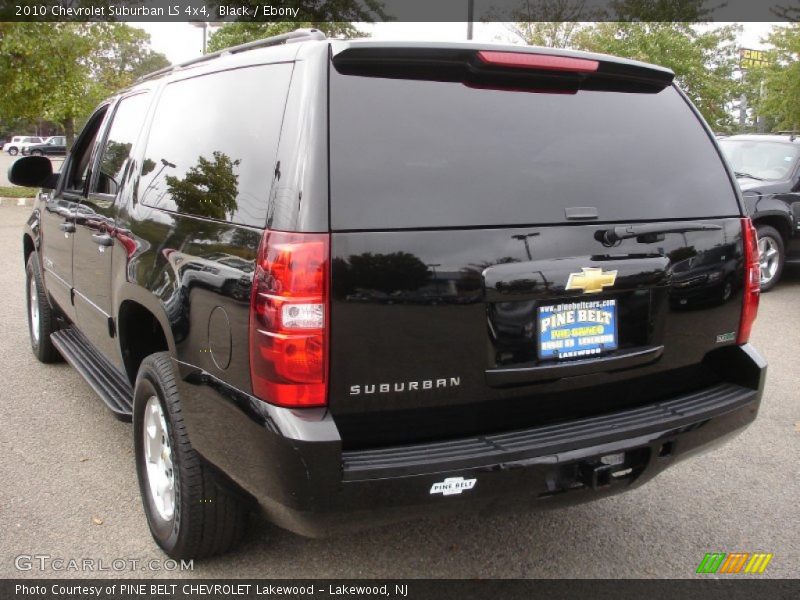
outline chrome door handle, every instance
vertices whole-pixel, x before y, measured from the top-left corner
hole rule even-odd
[[[92,238],[98,245],[108,247],[113,245],[113,240],[111,236],[107,234],[92,234]]]

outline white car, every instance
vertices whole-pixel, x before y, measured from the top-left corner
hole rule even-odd
[[[11,141],[7,143],[3,146],[3,150],[14,156],[18,154],[23,148],[31,145],[43,143],[44,139],[36,136],[14,136]]]

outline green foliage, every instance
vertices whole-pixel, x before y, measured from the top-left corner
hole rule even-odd
[[[35,198],[39,190],[36,188],[23,187],[15,186],[0,186],[0,198]]]
[[[168,65],[166,58],[148,49],[149,36],[143,31],[121,23],[91,23],[60,22],[56,23],[0,23],[0,87],[3,91],[3,101],[0,105],[0,119],[48,119],[63,125],[70,145],[74,134],[75,124],[86,118],[100,100],[129,85],[139,76],[153,69]]]
[[[767,53],[772,63],[756,73],[764,79],[763,96],[758,104],[759,112],[775,123],[777,129],[797,129],[800,125],[800,24],[794,23],[788,25],[774,28],[766,40],[775,48]]]
[[[528,0],[520,5],[511,15],[514,21],[507,25],[511,32],[517,35],[529,45],[557,48],[567,48],[572,47],[575,35],[583,28],[582,22],[591,21],[601,16],[599,12],[588,9],[584,0]]]
[[[165,176],[168,190],[176,204],[177,212],[222,220],[233,215],[237,208],[238,186],[238,176],[233,169],[240,164],[240,160],[233,160],[226,154],[215,150],[212,161],[200,155],[197,165],[190,168],[183,179],[173,176]]]
[[[740,94],[740,84],[733,76],[738,64],[738,49],[736,40],[740,27],[736,25],[701,30],[696,24],[684,22],[602,22],[583,29],[575,35],[575,45],[579,48],[666,66],[675,72],[677,82],[714,129],[727,127],[733,119],[726,108]]]
[[[297,0],[291,4],[300,10],[299,14],[312,20],[307,21],[263,22],[255,22],[244,20],[228,23],[212,34],[208,43],[208,51],[213,52],[221,49],[303,28],[319,29],[329,37],[346,38],[364,37],[365,33],[355,27],[352,22],[372,22],[378,18],[388,20],[388,16],[382,11],[382,3],[378,0],[327,0],[323,2],[316,0]],[[263,3],[258,0],[228,0],[224,4],[228,6],[237,6],[252,7]]]
[[[247,22],[233,22],[223,26],[210,36],[208,44],[208,53],[259,39],[290,32],[300,28],[313,28],[321,30],[329,37],[340,37],[347,38],[362,37],[366,35],[349,22],[324,22],[320,23],[304,22],[277,22],[269,23]]]
[[[741,93],[741,84],[733,77],[739,61],[736,38],[741,27],[734,25],[710,29],[698,25],[710,17],[711,12],[701,0],[620,0],[610,3],[608,10],[599,13],[588,8],[583,0],[529,0],[515,16],[520,19],[511,29],[529,44],[553,47],[583,49],[666,66],[675,72],[677,81],[714,129],[723,129],[731,125],[732,118],[727,109],[732,101]]]

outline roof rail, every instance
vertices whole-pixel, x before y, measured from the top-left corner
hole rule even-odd
[[[185,67],[210,60],[224,55],[233,54],[258,48],[310,40],[327,40],[325,33],[317,29],[303,28],[290,32],[256,40],[227,48],[193,59],[155,71],[136,80],[136,84]]]

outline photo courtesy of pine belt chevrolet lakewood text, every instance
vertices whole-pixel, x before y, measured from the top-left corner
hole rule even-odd
[[[27,272],[27,309],[33,353],[42,362],[70,362],[117,417],[132,421],[136,468],[146,520],[157,544],[172,558],[204,557],[230,550],[243,535],[248,511],[261,510],[278,526],[311,537],[433,513],[519,506],[524,510],[601,498],[642,485],[673,464],[734,437],[757,418],[767,365],[748,341],[762,290],[756,231],[746,214],[734,174],[710,129],[664,68],[607,56],[541,48],[463,43],[416,43],[328,40],[317,30],[299,30],[216,53],[154,73],[99,105],[78,137],[58,175],[45,155],[19,158],[8,171],[12,183],[43,188],[21,238]]]

